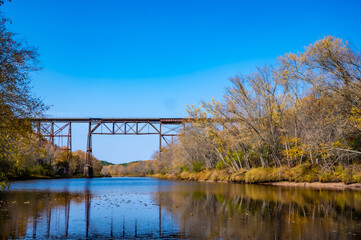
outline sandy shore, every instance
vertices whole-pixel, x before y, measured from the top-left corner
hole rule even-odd
[[[360,190],[361,192],[361,184],[357,183],[352,184],[336,183],[324,183],[318,182],[308,183],[302,182],[298,183],[294,182],[270,182],[266,183],[260,183],[258,184],[267,185],[282,186],[297,187],[314,188],[319,189],[323,189],[342,190],[348,189],[353,190]]]

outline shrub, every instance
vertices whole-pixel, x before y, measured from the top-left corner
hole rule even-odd
[[[357,172],[357,173],[353,175],[353,181],[359,183],[361,183],[361,172]]]
[[[221,170],[225,168],[225,165],[223,161],[219,161],[216,165],[216,170]]]
[[[326,170],[322,170],[324,171],[320,171],[319,176],[319,181],[322,182],[337,182],[338,180],[334,173],[334,172]]]
[[[220,181],[228,181],[230,180],[230,176],[225,170],[221,170],[220,172],[219,170],[218,179]]]
[[[353,182],[360,183],[361,183],[361,165],[353,165]]]
[[[208,179],[214,181],[220,180],[219,179],[219,171],[215,170],[216,171],[212,171],[211,174]]]
[[[290,169],[291,168],[283,166],[285,167],[274,168],[273,171],[273,181],[286,181],[290,179]]]
[[[208,172],[202,171],[198,173],[197,179],[203,181],[207,180],[207,176],[208,178],[207,173]]]
[[[245,169],[241,170],[237,173],[232,174],[231,177],[231,181],[238,182],[245,182],[245,175],[247,171],[248,170],[243,170]]]
[[[180,167],[180,171],[182,172],[186,172],[189,171],[189,166],[185,165],[184,165]]]
[[[190,173],[188,172],[183,172],[180,174],[180,178],[184,180],[188,180],[190,176]]]
[[[343,174],[341,176],[342,180],[345,184],[349,184],[353,182],[352,167],[346,167],[348,168],[344,169]]]
[[[335,166],[334,168],[334,172],[333,174],[338,181],[343,181],[342,176],[344,172],[344,170],[342,166]]]
[[[300,182],[315,182],[319,180],[319,175],[318,177],[319,171],[319,167],[318,165],[310,164],[300,164],[302,165],[298,165],[295,167],[291,168],[290,173],[290,179],[291,181]]]
[[[195,172],[200,172],[203,168],[204,164],[201,162],[193,162],[192,165],[192,171]]]
[[[257,183],[268,182],[273,180],[273,170],[271,169],[260,168],[262,167],[258,168],[253,168],[247,171],[245,175],[245,182],[248,183]]]

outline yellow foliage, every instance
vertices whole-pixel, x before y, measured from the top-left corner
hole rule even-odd
[[[297,159],[299,158],[306,153],[301,143],[299,138],[287,136],[281,138],[281,143],[288,146],[288,148],[283,150],[282,153],[285,156],[287,156],[292,159]]]
[[[350,123],[351,121],[352,126],[353,126],[359,130],[361,130],[361,109],[355,107],[351,109],[351,116],[349,118]]]

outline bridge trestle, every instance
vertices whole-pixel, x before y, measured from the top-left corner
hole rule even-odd
[[[39,139],[43,138],[52,144],[63,147],[71,155],[72,144],[71,125],[73,123],[88,123],[88,129],[86,155],[86,164],[84,168],[84,175],[89,178],[93,178],[92,157],[92,135],[159,135],[159,152],[162,152],[162,147],[175,142],[179,133],[184,127],[185,122],[183,118],[44,118],[40,119],[33,119],[34,127],[36,133],[39,137]],[[55,139],[67,138],[66,147],[59,143],[57,145]]]
[[[60,122],[54,121],[35,121],[37,122],[32,122],[34,123],[34,127],[35,133],[38,137],[40,144],[44,143],[43,139],[53,145],[61,147],[61,151],[62,150],[66,151],[67,158],[71,156],[70,155],[72,151],[72,123],[69,121]]]

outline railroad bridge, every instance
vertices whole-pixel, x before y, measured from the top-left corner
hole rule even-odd
[[[88,124],[87,147],[86,154],[86,164],[84,170],[85,176],[89,178],[93,177],[92,158],[92,135],[159,135],[159,151],[161,151],[163,145],[166,145],[175,141],[175,137],[179,134],[180,130],[184,129],[186,118],[38,118],[32,120],[36,134],[41,138],[44,138],[54,145],[62,146],[69,154],[72,150],[72,125],[74,124],[83,123]],[[60,139],[62,143],[65,139],[65,145],[59,144]]]

